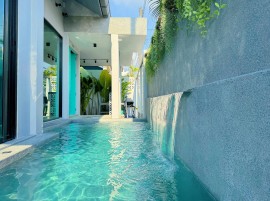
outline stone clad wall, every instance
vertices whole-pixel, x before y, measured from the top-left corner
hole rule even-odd
[[[212,21],[209,27],[209,32],[205,39],[195,32],[187,34],[183,30],[178,33],[174,49],[166,56],[154,78],[148,84],[148,121],[152,124],[152,128],[160,134],[171,140],[169,150],[174,144],[174,155],[185,162],[188,166],[219,200],[270,200],[270,78],[270,26],[269,22],[270,10],[270,0],[252,1],[240,0],[236,1],[227,0],[228,7],[222,11],[219,19]],[[174,108],[173,119],[169,112],[169,108]],[[168,111],[159,109],[165,104]]]

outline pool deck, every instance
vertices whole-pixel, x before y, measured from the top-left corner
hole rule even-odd
[[[18,160],[30,153],[37,147],[48,142],[54,138],[58,136],[59,133],[46,133],[42,134],[36,135],[35,136],[25,139],[19,140],[15,140],[15,142],[11,141],[4,144],[6,146],[1,146],[5,148],[0,149],[0,169],[1,169]]]
[[[146,119],[135,119],[129,118],[113,119],[108,115],[101,116],[97,115],[91,115],[87,116],[74,116],[69,119],[60,119],[44,122],[43,127],[43,133],[41,134],[34,135],[30,137],[26,138],[17,139],[1,144],[0,145],[0,169],[1,169],[22,158],[33,151],[37,147],[47,143],[58,136],[60,134],[57,132],[52,132],[53,129],[61,127],[66,125],[70,123],[87,123],[110,122],[146,122]]]

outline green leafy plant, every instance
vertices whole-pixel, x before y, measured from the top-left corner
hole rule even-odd
[[[80,93],[81,91],[80,95],[81,105],[80,103],[81,107],[81,114],[85,115],[86,113],[86,109],[89,103],[91,97],[89,91],[92,84],[92,80],[90,76],[86,77],[82,77],[81,75],[80,88]]]
[[[226,7],[226,4],[219,3],[214,0],[148,0],[149,6],[152,13],[157,19],[156,28],[154,34],[152,38],[151,45],[147,54],[145,66],[148,80],[154,75],[157,70],[160,63],[164,59],[164,54],[168,52],[172,49],[177,31],[181,21],[186,21],[186,23],[182,23],[180,24],[186,26],[187,31],[193,27],[197,27],[200,31],[200,34],[204,37],[207,33],[207,22],[212,19],[216,18],[220,15],[220,11]]]
[[[165,48],[164,52],[170,52],[173,46],[173,42],[174,42],[177,29],[177,14],[176,9],[171,8],[169,11],[168,7],[167,9],[164,4],[164,6],[162,9],[162,15],[161,15],[159,27],[161,36],[161,37],[159,40],[165,41],[163,43],[163,47]]]
[[[157,69],[165,54],[165,43],[162,37],[161,31],[159,29],[156,29],[152,38],[151,45],[146,57],[146,62],[145,66],[146,68],[147,78],[149,79],[153,76]],[[159,27],[159,23],[158,22],[157,27]]]
[[[108,70],[103,70],[100,75],[99,80],[100,83],[102,87],[101,93],[102,99],[103,97],[103,102],[108,102],[109,100],[109,94],[111,90],[111,75],[110,75]]]
[[[148,0],[150,11],[152,12],[153,16],[155,16],[157,19],[160,15],[160,13],[162,2],[162,0]]]
[[[45,71],[44,69],[43,76],[46,77],[57,76],[57,67],[55,66],[52,66],[48,67]]]
[[[124,102],[125,98],[129,92],[129,88],[130,82],[126,81],[122,78],[121,83],[121,102]]]
[[[222,4],[217,2],[214,0],[176,0],[176,4],[179,11],[180,16],[182,19],[186,19],[189,23],[190,24],[195,24],[201,32],[201,35],[204,36],[207,34],[207,29],[206,22],[210,20],[219,16],[220,14],[220,10],[226,7],[226,4]]]
[[[103,87],[98,79],[90,75],[83,75],[82,70],[81,73],[81,98],[81,114],[99,114],[99,107],[101,102],[101,98],[100,98]],[[88,106],[91,101],[91,106],[90,111],[86,111]]]
[[[135,75],[139,70],[139,68],[132,66],[130,66],[129,69],[129,77],[135,77]]]

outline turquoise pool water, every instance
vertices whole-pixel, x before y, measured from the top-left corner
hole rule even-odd
[[[212,196],[207,192],[192,174],[180,161],[174,162],[167,159],[161,152],[156,144],[154,134],[148,128],[146,123],[120,123],[106,123],[86,124],[74,123],[62,128],[60,136],[47,144],[37,149],[32,153],[8,167],[0,171],[0,200],[48,201],[59,200],[83,200],[87,201],[96,200],[135,201],[153,200],[157,201],[161,200],[168,201],[172,200],[187,201],[207,201],[214,200]]]

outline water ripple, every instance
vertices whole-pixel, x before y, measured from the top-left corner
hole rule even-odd
[[[200,200],[202,201],[213,200],[196,179],[181,163],[175,163],[165,158],[155,142],[155,138],[153,133],[146,128],[149,126],[144,123],[119,123],[82,124],[77,123],[71,124],[62,129],[58,138],[38,149],[32,154],[4,169],[0,173],[0,200],[25,200],[29,201],[34,200],[105,200],[124,200],[131,201],[136,200],[140,201],[147,200],[176,200],[189,201]]]

